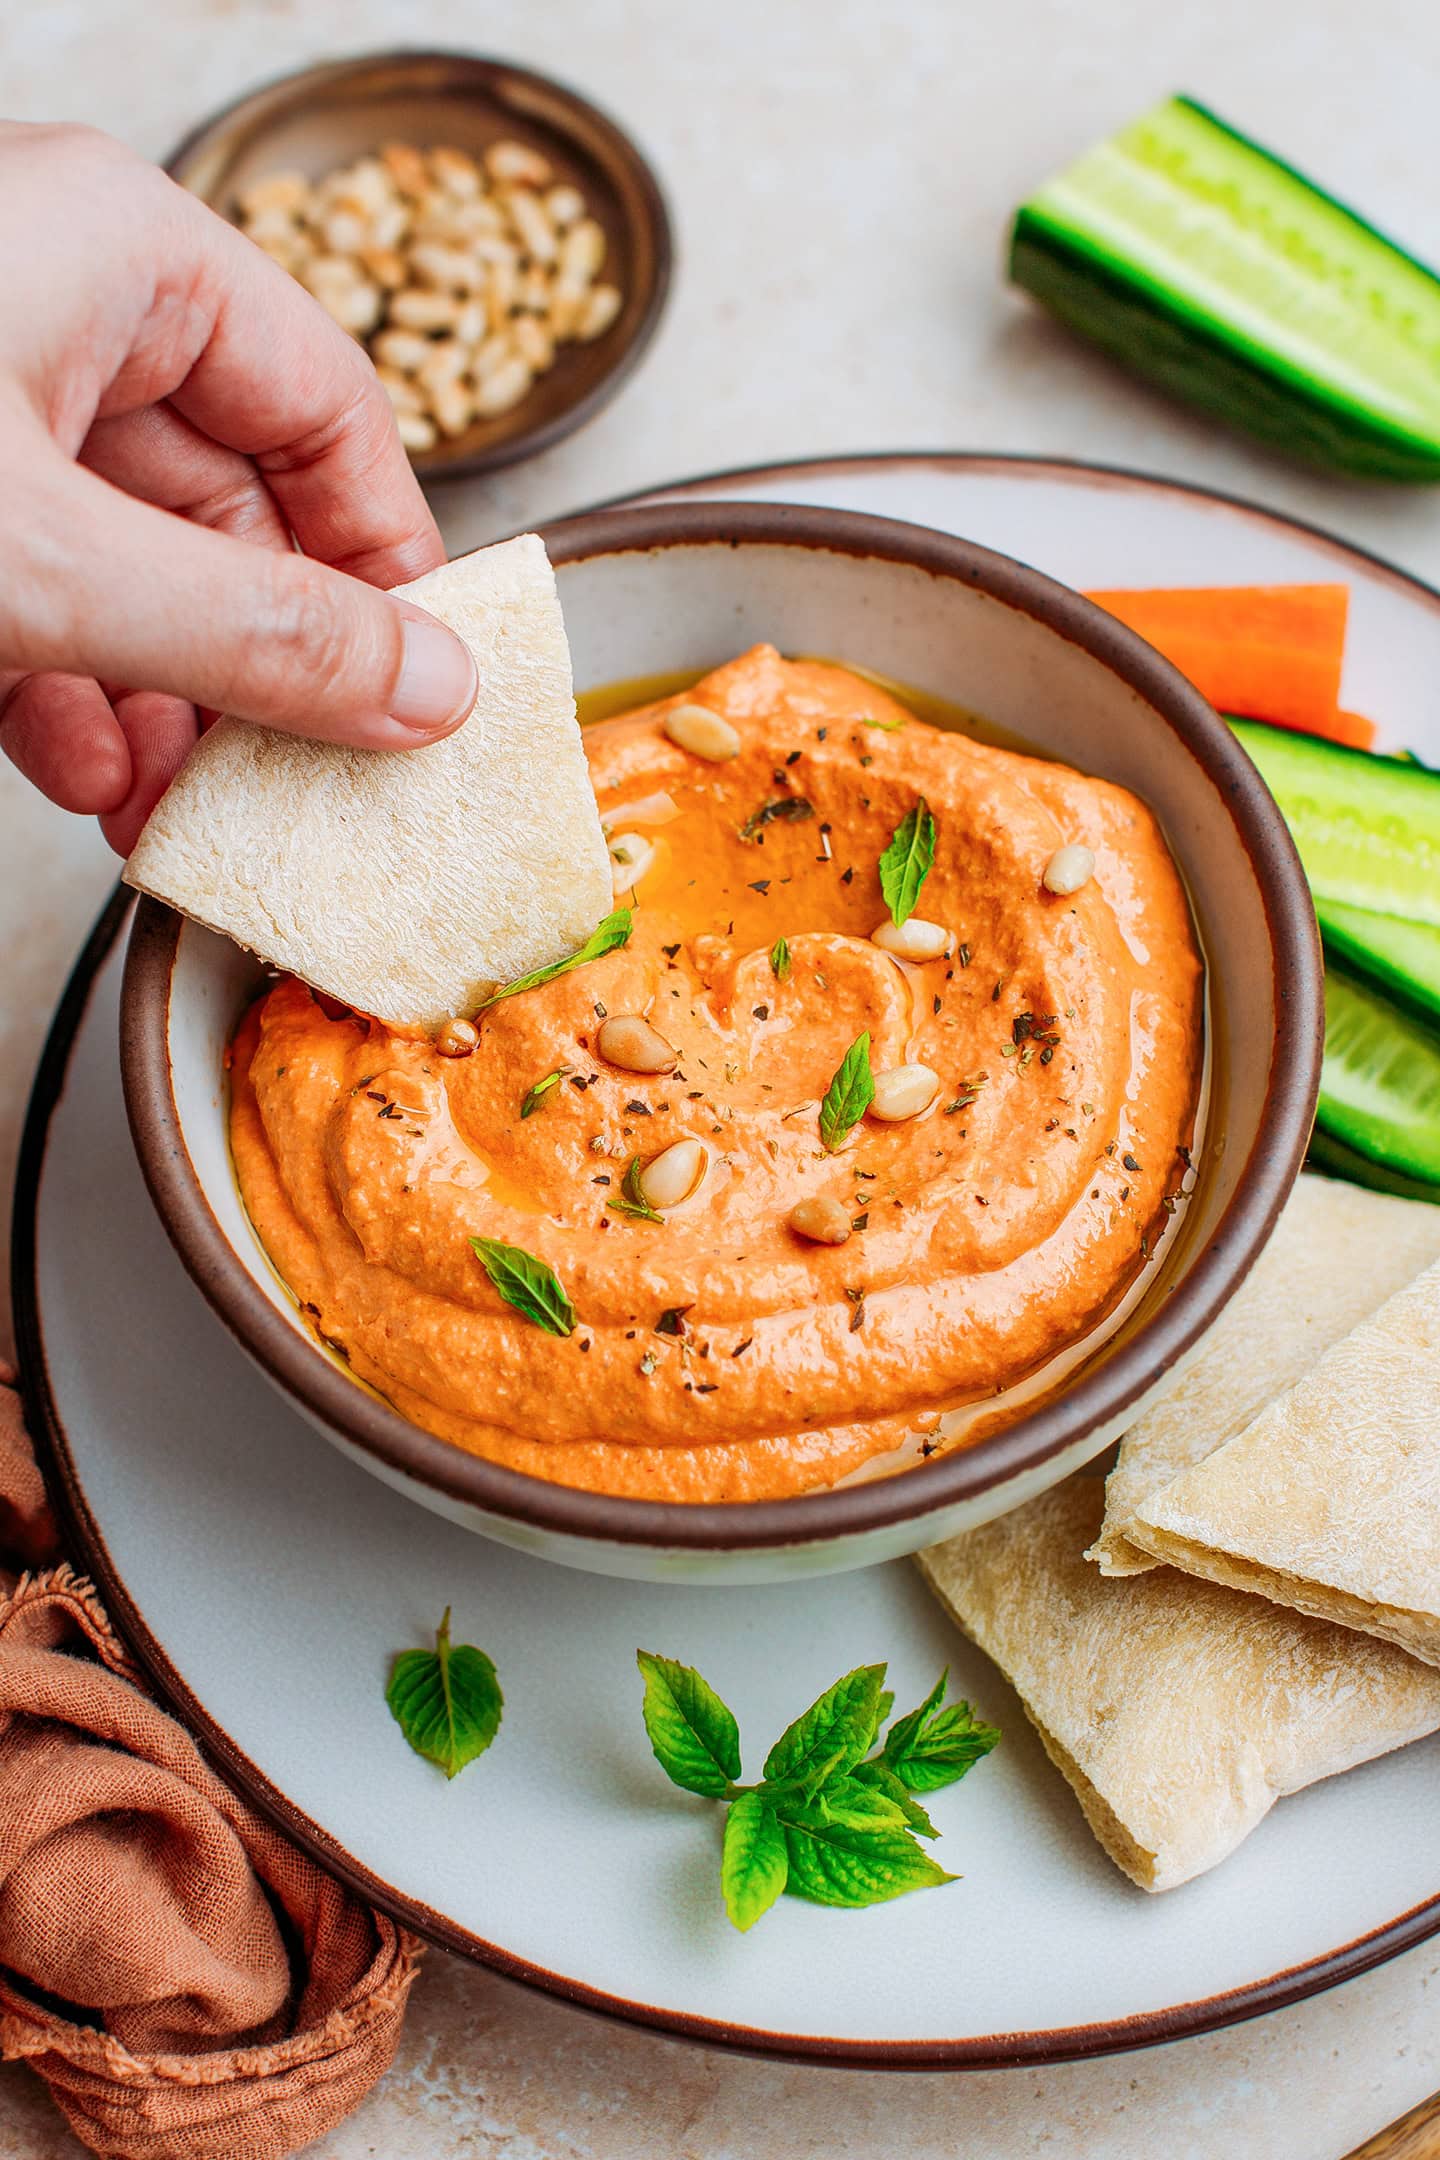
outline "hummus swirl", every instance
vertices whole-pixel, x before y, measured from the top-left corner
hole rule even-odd
[[[758,647],[686,692],[734,724],[742,749],[729,762],[702,762],[663,733],[672,698],[586,730],[593,781],[609,830],[639,829],[626,808],[664,792],[676,814],[643,828],[655,851],[634,892],[629,945],[485,1010],[475,1053],[456,1059],[355,1015],[334,1016],[297,981],[283,980],[249,1011],[233,1045],[231,1133],[240,1190],[261,1240],[321,1337],[411,1420],[461,1447],[533,1475],[595,1490],[674,1501],[739,1501],[831,1485],[955,1407],[1001,1393],[1093,1328],[1135,1280],[1163,1230],[1192,1128],[1201,1061],[1200,964],[1182,885],[1151,813],[1124,789],[924,723],[856,675]],[[937,818],[938,846],[915,913],[950,930],[956,950],[923,964],[897,960],[870,939],[886,916],[877,859],[921,794]],[[941,1076],[932,1106],[902,1123],[862,1119],[833,1155],[820,1146],[817,1108],[838,1065],[865,1030],[875,1071],[918,1061]],[[554,1337],[501,1300],[469,1244],[477,1235],[521,1247],[554,1267],[578,1315],[573,1335]],[[626,1167],[685,1136],[707,1150],[703,1180],[657,1224],[618,1210]],[[643,1014],[679,1054],[674,1071],[648,1076],[607,1066],[595,1041],[603,1015]],[[788,1226],[790,1208],[812,1195],[837,1199],[856,1226],[843,1245],[810,1244]],[[1094,876],[1065,898],[1041,884],[1050,857],[1075,841],[1094,851]],[[566,1072],[522,1119],[526,1091],[562,1066]],[[754,823],[762,806],[783,800],[810,807]],[[769,955],[783,936],[790,968],[779,976]]]

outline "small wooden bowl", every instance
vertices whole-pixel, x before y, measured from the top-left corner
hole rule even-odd
[[[615,123],[572,90],[525,68],[462,53],[398,51],[313,66],[254,90],[199,125],[177,147],[165,165],[171,176],[227,218],[235,218],[239,195],[261,178],[279,170],[300,170],[314,179],[392,139],[425,148],[446,144],[476,155],[502,136],[534,146],[550,160],[558,179],[578,186],[608,239],[605,275],[624,295],[620,316],[594,343],[568,345],[518,406],[412,458],[422,479],[491,470],[537,453],[580,426],[610,398],[637,363],[656,328],[667,295],[673,256],[671,225],[658,180],[636,146]]]

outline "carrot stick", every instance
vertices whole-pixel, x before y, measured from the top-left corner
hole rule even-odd
[[[1344,741],[1354,741],[1369,724],[1341,711],[1339,698],[1349,593],[1343,584],[1148,590],[1094,590],[1087,596],[1144,637],[1186,674],[1217,709]]]

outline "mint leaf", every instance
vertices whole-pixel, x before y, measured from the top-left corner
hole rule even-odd
[[[519,1114],[522,1121],[529,1118],[540,1105],[545,1096],[567,1076],[570,1068],[563,1066],[546,1074],[529,1088],[522,1100]]]
[[[441,1767],[449,1780],[488,1748],[499,1729],[504,1701],[492,1659],[472,1645],[451,1646],[449,1606],[437,1630],[435,1650],[410,1650],[395,1656],[385,1699],[412,1750]]]
[[[871,1744],[878,1700],[885,1675],[885,1665],[871,1665],[855,1669],[832,1686],[790,1726],[772,1748],[763,1765],[766,1784],[791,1786],[806,1798],[813,1794],[828,1778],[858,1762]]]
[[[807,1807],[817,1821],[852,1828],[904,1829],[909,1827],[908,1796],[901,1786],[899,1799],[881,1781],[859,1775],[868,1766],[858,1763],[852,1772],[835,1774],[817,1789]]]
[[[919,1846],[907,1831],[896,1829],[863,1829],[820,1821],[812,1812],[795,1810],[779,1804],[788,1860],[787,1889],[793,1894],[824,1905],[855,1908],[886,1901],[911,1891],[955,1880]]]
[[[830,1152],[834,1152],[854,1125],[862,1118],[873,1101],[874,1086],[870,1060],[870,1038],[867,1030],[855,1039],[832,1078],[820,1107],[819,1128],[822,1145]]]
[[[904,717],[884,718],[865,715],[861,717],[861,724],[870,728],[890,732],[898,731],[906,725]]]
[[[882,891],[895,925],[900,927],[913,912],[922,886],[933,863],[936,841],[936,822],[922,795],[896,828],[889,844],[879,859],[879,874]]]
[[[529,972],[496,991],[478,1009],[483,1010],[501,1000],[541,985],[626,944],[631,934],[632,917],[630,908],[621,907],[605,917],[578,951],[566,958]]]
[[[790,976],[792,964],[788,941],[782,936],[776,940],[770,951],[769,960],[772,972],[777,981],[784,981]]]
[[[862,1784],[873,1786],[896,1805],[906,1826],[921,1836],[934,1839],[939,1834],[927,1812],[907,1789],[893,1770],[880,1759],[862,1761],[854,1767],[851,1777]]]
[[[637,1662],[645,1683],[643,1717],[656,1759],[674,1783],[703,1797],[724,1798],[740,1774],[739,1732],[735,1717],[697,1671],[679,1662],[637,1650]]]
[[[996,1746],[1001,1736],[998,1729],[975,1718],[968,1701],[942,1707],[948,1679],[948,1669],[919,1708],[896,1721],[887,1735],[880,1759],[910,1792],[928,1792],[940,1789],[962,1778],[973,1765]]]
[[[767,1798],[757,1791],[742,1793],[730,1806],[725,1821],[721,1869],[722,1888],[729,1918],[736,1928],[745,1932],[775,1903],[787,1884],[788,1862],[785,1835]]]
[[[494,1288],[505,1302],[553,1336],[569,1337],[577,1323],[574,1309],[554,1270],[545,1262],[521,1248],[496,1240],[473,1237],[468,1240]]]
[[[630,1159],[623,1179],[620,1194],[608,1197],[604,1205],[620,1213],[654,1223],[662,1223],[665,1218],[645,1200],[640,1184],[641,1158],[638,1153]]]

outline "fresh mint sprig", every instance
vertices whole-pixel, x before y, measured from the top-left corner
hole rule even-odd
[[[918,1709],[895,1721],[877,1752],[880,1730],[893,1711],[893,1696],[884,1690],[885,1665],[862,1666],[842,1677],[786,1729],[769,1751],[759,1783],[742,1786],[739,1729],[733,1714],[697,1670],[642,1649],[636,1657],[644,1682],[643,1718],[657,1760],[673,1782],[690,1792],[727,1803],[721,1862],[721,1887],[728,1915],[738,1930],[747,1931],[786,1892],[823,1904],[856,1909],[954,1879],[916,1841],[938,1833],[914,1794],[955,1782],[998,1743],[998,1730],[975,1719],[967,1702],[944,1706],[947,1673]]]
[[[820,1106],[819,1117],[820,1140],[827,1152],[835,1152],[851,1129],[864,1116],[874,1099],[874,1083],[870,1055],[870,1037],[867,1030],[855,1039],[832,1078]]]
[[[576,1312],[555,1271],[544,1261],[522,1248],[501,1241],[472,1236],[468,1241],[500,1298],[546,1332],[564,1338],[573,1333],[576,1323]]]

